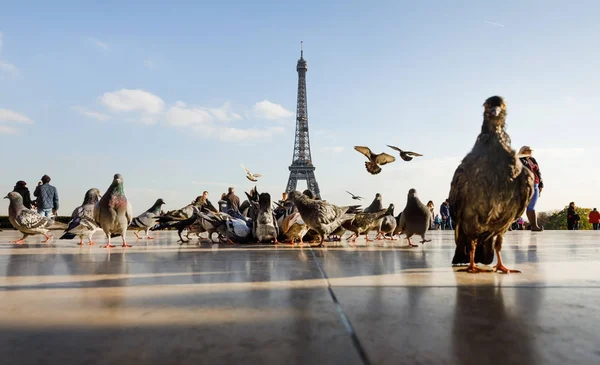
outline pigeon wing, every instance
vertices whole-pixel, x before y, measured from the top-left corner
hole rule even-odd
[[[15,219],[17,224],[28,229],[36,229],[45,227],[46,225],[50,225],[51,220],[44,216],[32,210],[27,209],[23,209],[20,213]]]
[[[395,157],[385,153],[381,153],[380,156],[379,154],[375,160],[375,162],[379,165],[383,165],[394,162],[395,161]]]
[[[251,175],[256,178],[261,178],[264,176],[261,174],[256,173],[256,174]]]
[[[248,175],[252,175],[250,171],[242,164],[241,165],[242,167]]]
[[[354,149],[364,155],[370,160],[371,158],[372,153],[370,149],[368,147],[364,146],[355,146]]]
[[[393,149],[401,153],[403,152],[401,149],[395,146],[389,145],[386,146],[391,147],[389,148]]]
[[[405,151],[405,154],[411,156],[423,156],[423,155],[418,153],[409,151]]]

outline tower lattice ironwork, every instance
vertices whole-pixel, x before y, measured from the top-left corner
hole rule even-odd
[[[286,190],[287,193],[296,190],[298,180],[306,180],[308,189],[320,200],[320,191],[314,174],[315,168],[312,162],[310,147],[307,106],[306,87],[306,81],[307,63],[303,56],[303,48],[301,42],[301,56],[297,63],[298,81],[297,109],[296,114],[296,125],[294,149],[292,163],[289,167],[290,174]]]

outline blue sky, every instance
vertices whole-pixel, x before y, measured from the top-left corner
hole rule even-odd
[[[177,209],[207,189],[214,200],[231,184],[237,187],[238,195],[254,186],[245,179],[240,163],[265,176],[257,187],[279,197],[287,182],[293,147],[299,44],[303,39],[308,67],[308,107],[313,159],[323,198],[339,204],[351,203],[345,189],[369,198],[382,192],[385,203],[395,202],[397,211],[404,207],[407,191],[414,186],[423,201],[432,199],[438,206],[447,194],[455,167],[471,148],[480,129],[483,100],[498,93],[508,101],[508,132],[516,149],[525,143],[533,147],[547,183],[537,210],[561,208],[573,199],[579,206],[600,206],[598,161],[600,58],[600,24],[597,20],[600,4],[594,1],[506,1],[502,3],[431,1],[315,1],[293,2],[268,1],[178,2],[98,2],[93,4],[70,1],[40,2],[26,5],[15,1],[0,5],[0,146],[7,162],[0,177],[0,187],[9,192],[17,180],[27,180],[32,191],[42,174],[49,174],[61,197],[61,214],[68,214],[80,203],[86,190],[94,186],[104,192],[116,171],[124,175],[126,192],[137,214],[145,210],[160,196],[167,202],[166,209]],[[377,152],[389,151],[387,143],[425,154],[409,163],[400,160],[384,167],[382,173],[373,177],[364,170],[364,158],[351,147],[365,144]],[[7,204],[3,199],[0,209],[6,213]]]

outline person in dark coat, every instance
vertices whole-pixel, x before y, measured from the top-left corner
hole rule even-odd
[[[32,207],[32,202],[29,189],[28,190],[27,185],[25,181],[18,181],[15,186],[13,190],[13,191],[18,193],[22,196],[23,200],[23,204],[26,208],[31,209]]]
[[[37,186],[34,192],[34,196],[36,197],[36,204],[38,212],[39,213],[47,217],[51,217],[52,215],[56,215],[59,207],[59,200],[57,190],[54,186],[50,185],[51,178],[47,175],[44,175],[41,179],[42,184]]]
[[[232,211],[236,213],[240,213],[240,201],[239,197],[236,196],[234,192],[234,187],[229,187],[228,189],[228,193],[224,200],[228,203],[227,204],[228,211]]]
[[[567,224],[568,230],[574,230],[575,228],[575,223],[578,217],[578,216],[575,209],[575,203],[571,201],[567,210]]]
[[[447,198],[441,205],[440,208],[440,213],[442,220],[442,230],[453,230],[452,224],[452,220],[450,214],[449,202]]]

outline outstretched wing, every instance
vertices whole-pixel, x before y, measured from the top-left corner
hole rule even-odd
[[[243,169],[244,169],[247,174],[252,175],[250,171],[242,164],[241,165]]]
[[[371,151],[368,147],[364,146],[355,146],[354,149],[359,152],[366,156],[370,161],[372,153]]]
[[[407,155],[412,156],[424,156],[421,154],[417,153],[409,151],[408,151],[403,152]]]
[[[403,152],[401,149],[395,146],[389,145],[386,146],[391,147],[389,148],[393,149],[401,153]]]
[[[353,197],[353,198],[356,197],[355,195],[348,191],[345,191]]]
[[[381,153],[380,156],[379,154],[375,160],[375,162],[379,165],[383,165],[394,162],[395,161],[395,157],[385,153]]]
[[[251,175],[256,178],[261,178],[264,176],[261,174],[256,173],[256,174]]]

